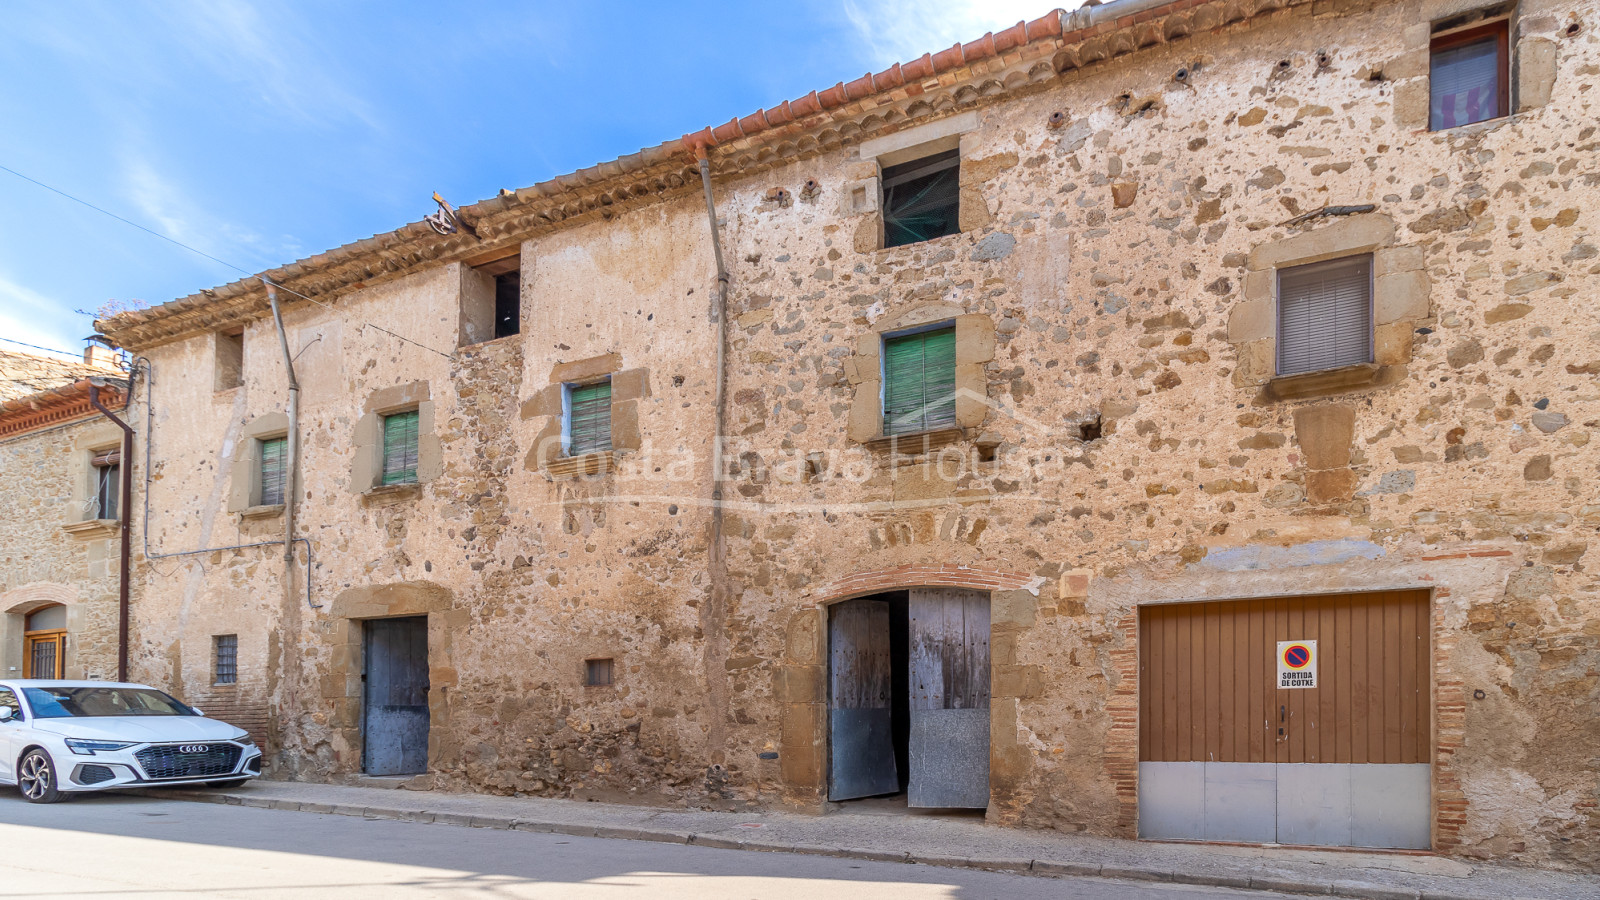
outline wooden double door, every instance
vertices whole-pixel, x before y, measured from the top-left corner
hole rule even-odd
[[[988,593],[961,589],[921,588],[843,601],[829,608],[830,801],[906,793],[908,806],[922,808],[982,808],[988,806],[990,737],[990,614]]]

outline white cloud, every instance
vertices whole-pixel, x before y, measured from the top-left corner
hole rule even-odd
[[[0,336],[33,345],[70,352],[79,347],[81,339],[92,331],[89,318],[70,313],[71,306],[66,301],[54,299],[12,280],[6,273],[0,272]],[[5,344],[0,349],[18,349],[15,345]]]
[[[843,13],[867,46],[876,65],[882,68],[977,39],[987,32],[996,31],[1038,18],[1054,8],[1036,0],[842,0]],[[1083,0],[1067,0],[1059,6],[1075,9]]]

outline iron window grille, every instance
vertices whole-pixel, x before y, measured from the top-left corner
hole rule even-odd
[[[614,662],[612,658],[602,658],[585,660],[585,686],[609,686],[613,684]]]
[[[236,635],[218,635],[214,637],[215,655],[215,684],[233,684],[237,682],[237,659],[238,641]]]

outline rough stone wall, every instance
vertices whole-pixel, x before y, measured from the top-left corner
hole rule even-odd
[[[88,464],[88,446],[118,445],[121,433],[100,419],[81,419],[70,424],[39,430],[0,442],[0,520],[0,673],[9,678],[22,677],[25,616],[54,602],[67,606],[66,677],[114,680],[117,674],[118,544],[115,528],[100,528],[74,535],[62,527],[83,520],[81,502],[74,498],[74,485]]]
[[[283,595],[279,551],[260,547],[144,566],[137,635],[143,673],[198,691],[211,634],[239,630],[241,666],[279,713],[278,765],[309,778],[359,771],[359,619],[410,612],[430,615],[434,785],[456,788],[698,804],[822,806],[825,740],[818,732],[822,604],[870,589],[994,573],[994,821],[1129,836],[1136,825],[1136,606],[1144,602],[1414,586],[1435,589],[1435,844],[1449,852],[1590,869],[1599,862],[1596,746],[1600,656],[1588,534],[1600,521],[1594,501],[1597,341],[1585,302],[1597,277],[1593,100],[1600,50],[1580,3],[1527,5],[1523,24],[1555,47],[1549,104],[1510,119],[1438,134],[1416,131],[1396,109],[1398,79],[1415,79],[1415,23],[1444,13],[1442,4],[1313,4],[1080,71],[1025,96],[979,107],[979,126],[962,136],[962,234],[907,247],[876,250],[874,209],[847,209],[845,189],[877,175],[850,147],[717,187],[730,268],[728,605],[710,602],[706,451],[714,426],[712,271],[705,213],[697,198],[659,204],[523,244],[524,332],[442,357],[362,326],[367,321],[448,353],[456,347],[460,273],[448,266],[365,289],[339,301],[339,313],[292,305],[287,322],[305,390],[300,533],[313,541],[316,610]],[[1350,227],[1348,217],[1293,219],[1324,207],[1367,204],[1392,259],[1397,307],[1380,338],[1382,377],[1278,396],[1242,314],[1259,261],[1290,239]],[[244,387],[213,394],[208,338],[156,347],[154,545],[170,550],[270,539],[272,524],[224,514],[232,435],[282,405],[284,378],[269,328],[247,328]],[[985,316],[993,345],[964,347],[987,396],[964,400],[965,435],[905,465],[849,436],[863,338],[888,321]],[[598,476],[551,474],[535,454],[552,416],[538,398],[565,365],[611,355],[615,371],[646,370],[649,387],[636,401],[640,448]],[[443,469],[418,490],[361,495],[351,490],[352,431],[373,391],[426,381]],[[584,659],[615,658],[616,685],[583,687]]]

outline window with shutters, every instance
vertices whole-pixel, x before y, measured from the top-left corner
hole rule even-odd
[[[953,149],[882,169],[884,247],[901,246],[959,233],[960,150]]]
[[[956,329],[952,324],[930,330],[885,337],[883,347],[883,434],[887,436],[911,434],[949,428],[956,426],[955,373]]]
[[[1278,297],[1277,372],[1281,377],[1373,362],[1372,287],[1372,258],[1370,254],[1278,269]]]
[[[581,385],[569,385],[567,389],[566,418],[566,455],[576,457],[610,450],[612,446],[611,411],[611,382],[609,378],[603,381]]]
[[[236,684],[238,674],[237,665],[238,635],[214,635],[214,684]]]
[[[1508,21],[1502,20],[1433,37],[1430,49],[1430,130],[1442,130],[1471,124],[1509,115],[1509,40]]]
[[[259,440],[259,480],[257,506],[275,506],[284,504],[284,493],[287,459],[287,438],[280,437]]]
[[[419,414],[416,409],[388,414],[382,417],[382,435],[383,439],[381,477],[381,485],[410,484],[418,482],[417,473],[419,437]]]
[[[120,493],[121,463],[121,449],[108,449],[94,452],[91,458],[94,488],[85,519],[118,519],[118,505]]]

